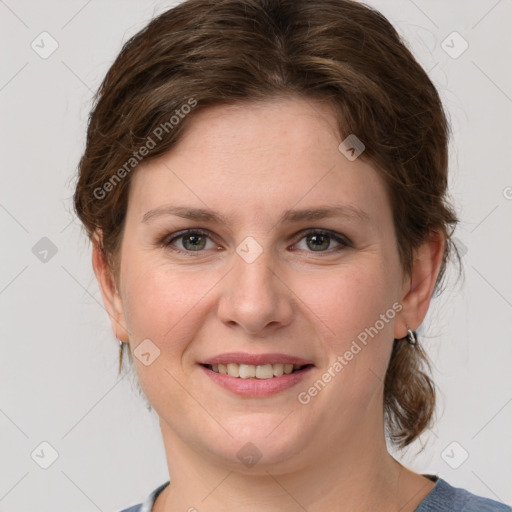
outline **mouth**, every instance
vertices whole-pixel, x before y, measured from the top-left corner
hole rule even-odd
[[[314,365],[308,364],[303,365],[288,363],[272,363],[257,365],[238,363],[219,363],[217,364],[202,364],[203,367],[213,372],[235,378],[242,379],[254,379],[267,380],[301,372]]]
[[[200,363],[199,366],[207,377],[217,385],[229,392],[244,398],[261,398],[273,396],[292,388],[305,380],[314,369],[314,364],[267,363],[257,365],[242,363],[221,363]],[[213,391],[208,388],[208,392]]]
[[[258,354],[245,352],[226,352],[198,362],[199,366],[206,377],[225,390],[244,398],[261,398],[273,396],[292,388],[308,378],[309,374],[314,371],[315,366],[312,359],[303,359],[294,355],[281,353],[262,353]]]

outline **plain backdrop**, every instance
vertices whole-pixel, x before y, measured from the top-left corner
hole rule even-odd
[[[148,493],[169,478],[156,413],[147,411],[130,377],[117,378],[117,348],[91,267],[90,245],[72,211],[71,200],[77,163],[84,148],[85,131],[93,94],[125,41],[173,3],[161,1],[93,0],[44,1],[0,0],[1,71],[0,76],[1,131],[1,173],[0,214],[2,247],[0,273],[1,338],[0,457],[0,511],[5,512],[114,511],[142,501]],[[510,371],[512,351],[512,175],[511,171],[512,57],[512,2],[508,0],[384,0],[368,2],[382,11],[397,28],[439,89],[453,128],[449,181],[453,200],[461,220],[455,236],[463,255],[464,279],[456,283],[452,266],[449,271],[448,289],[435,300],[418,334],[433,362],[439,397],[436,426],[405,452],[394,454],[417,472],[437,474],[455,486],[512,504],[512,380]]]

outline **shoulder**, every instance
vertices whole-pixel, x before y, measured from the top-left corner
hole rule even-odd
[[[119,512],[141,512],[142,506],[142,504],[138,504],[122,510]]]
[[[164,488],[168,486],[170,482],[168,481],[157,488],[150,493],[142,503],[124,509],[118,512],[151,512],[157,497]]]
[[[435,486],[415,510],[414,512],[456,512],[460,511],[469,512],[512,512],[512,507],[491,499],[476,495],[464,489],[451,486],[450,484],[441,478],[437,478]]]

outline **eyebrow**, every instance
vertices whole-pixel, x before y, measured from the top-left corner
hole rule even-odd
[[[352,205],[338,205],[336,206],[315,208],[297,209],[291,209],[284,212],[278,222],[283,223],[295,223],[307,220],[311,221],[329,218],[346,218],[350,220],[357,220],[368,223],[371,222],[369,215],[364,211]],[[210,209],[185,207],[165,205],[148,211],[142,216],[142,222],[145,223],[156,217],[167,215],[172,215],[191,220],[228,224],[228,219],[221,214]]]

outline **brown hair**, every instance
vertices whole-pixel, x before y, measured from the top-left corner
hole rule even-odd
[[[458,220],[447,199],[448,125],[437,90],[392,26],[382,14],[362,4],[348,0],[188,0],[158,16],[125,44],[101,85],[89,120],[86,149],[80,161],[74,206],[90,237],[101,232],[100,247],[117,283],[119,251],[128,199],[131,169],[136,167],[141,155],[148,161],[168,151],[176,144],[188,121],[199,111],[213,105],[260,101],[292,94],[308,99],[328,102],[336,114],[341,140],[353,133],[367,146],[361,157],[371,162],[384,178],[392,208],[400,260],[405,273],[410,274],[415,249],[434,231],[442,235],[447,243],[436,285],[437,293],[450,255],[453,249],[461,261],[450,236]],[[430,426],[435,407],[435,388],[430,376],[428,359],[421,346],[413,347],[403,340],[395,340],[385,381],[384,398],[387,434],[394,444],[403,449]]]

